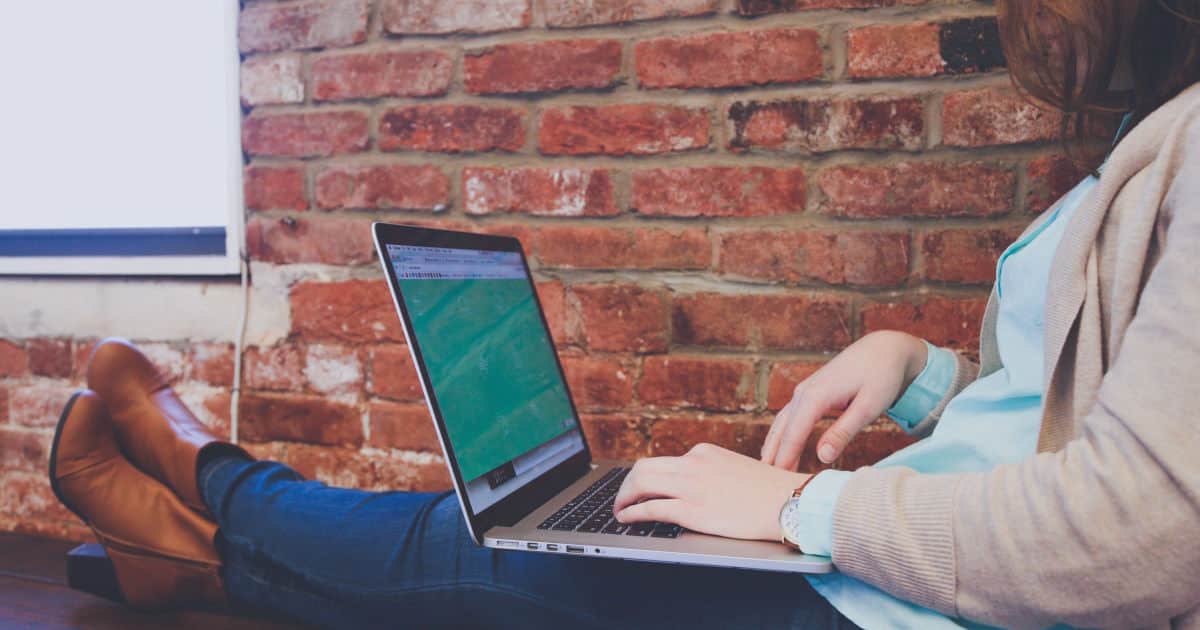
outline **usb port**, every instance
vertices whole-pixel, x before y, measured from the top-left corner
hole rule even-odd
[[[565,550],[569,553],[584,553],[586,548],[578,546],[567,545]]]
[[[556,544],[547,544],[545,548],[549,551],[558,551],[558,545]]]
[[[539,549],[539,544],[530,542],[531,543],[527,543],[527,548],[531,550],[535,550]]]

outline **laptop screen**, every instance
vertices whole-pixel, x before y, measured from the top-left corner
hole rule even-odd
[[[527,273],[520,253],[387,244],[387,250],[433,392],[472,507],[478,513],[584,449],[584,443]]]

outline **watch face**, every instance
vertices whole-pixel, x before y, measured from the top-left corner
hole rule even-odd
[[[800,526],[800,517],[799,502],[798,498],[794,497],[788,500],[781,513],[780,522],[783,534],[786,540],[796,544],[798,538],[797,534]]]

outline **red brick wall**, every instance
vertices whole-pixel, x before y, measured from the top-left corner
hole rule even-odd
[[[448,480],[367,231],[372,219],[440,225],[522,237],[593,447],[601,457],[627,457],[679,453],[697,441],[712,441],[753,455],[795,382],[868,330],[897,327],[958,348],[973,349],[995,258],[1015,233],[1077,177],[1052,142],[1058,119],[1018,100],[1008,86],[990,3],[959,0],[292,0],[245,3],[240,30],[248,240],[256,277],[287,278],[267,299],[290,302],[290,321],[272,346],[247,348],[241,436],[255,450],[334,483],[371,488],[441,488]],[[83,533],[49,495],[43,472],[52,424],[93,339],[15,338],[0,342],[0,527],[77,537]],[[226,432],[233,346],[221,340],[158,339],[147,344],[206,422]],[[869,464],[906,441],[883,422],[857,440],[840,465]]]

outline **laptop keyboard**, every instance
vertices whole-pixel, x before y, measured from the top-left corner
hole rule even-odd
[[[618,522],[613,516],[613,505],[616,494],[630,469],[618,467],[610,470],[598,480],[564,505],[539,525],[538,529],[558,531],[572,531],[660,538],[676,538],[685,530],[678,525],[659,522],[645,522],[626,524]]]

